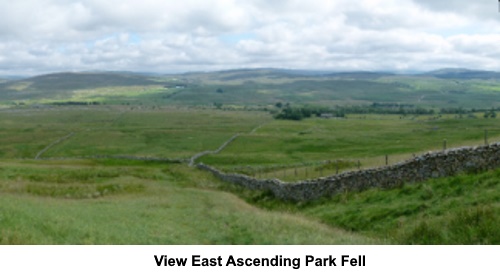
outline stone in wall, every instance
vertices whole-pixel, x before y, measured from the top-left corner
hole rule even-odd
[[[372,188],[394,188],[406,184],[410,184],[433,178],[446,177],[461,173],[500,168],[500,142],[486,146],[474,147],[466,147],[451,149],[441,152],[428,153],[400,163],[389,166],[358,171],[348,172],[328,177],[292,183],[285,183],[275,179],[271,180],[256,179],[245,175],[237,174],[226,174],[212,167],[202,164],[198,164],[198,168],[209,171],[221,180],[255,190],[267,190],[272,192],[276,197],[284,200],[303,201],[308,201],[327,196],[331,196],[348,191],[360,191]]]

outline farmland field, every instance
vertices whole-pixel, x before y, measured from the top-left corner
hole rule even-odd
[[[312,219],[258,209],[232,194],[222,190],[219,182],[208,175],[182,165],[173,165],[133,162],[83,161],[50,161],[41,163],[30,161],[2,161],[0,173],[1,182],[0,213],[0,244],[257,244],[281,244],[285,243],[302,244],[356,244],[381,242],[370,238],[326,226]]]
[[[488,130],[491,143],[500,137],[496,119],[422,116],[402,117],[391,115],[353,115],[341,120],[313,118],[300,121],[274,120],[268,112],[248,111],[228,111],[198,108],[103,106],[59,107],[47,108],[9,108],[0,111],[0,211],[1,244],[325,244],[450,243],[498,243],[498,236],[490,232],[492,226],[498,225],[498,183],[495,172],[432,181],[394,191],[374,191],[339,196],[304,205],[277,201],[264,193],[246,190],[220,182],[208,173],[187,166],[187,160],[197,153],[216,149],[235,134],[241,134],[218,154],[204,156],[198,160],[225,170],[293,181],[301,178],[318,176],[335,173],[335,168],[326,162],[341,159],[347,164],[342,169],[356,169],[355,164],[359,159],[364,167],[382,165],[386,154],[393,161],[429,150],[441,150],[444,138],[449,146],[478,145],[484,142],[484,130]],[[437,229],[443,224],[469,218],[472,206],[488,223],[472,225],[478,233],[469,239],[462,233],[449,236],[448,228],[442,232]],[[151,161],[118,158],[123,156],[159,158]],[[460,192],[447,185],[463,185]],[[367,211],[355,216],[359,209],[367,207]],[[468,202],[461,206],[455,203],[462,200]],[[163,158],[182,162],[176,164]],[[390,219],[380,219],[389,215]]]
[[[19,158],[34,158],[40,150],[59,138],[73,132],[74,136],[45,153],[42,157],[78,157],[96,155],[129,155],[174,158],[187,158],[198,152],[218,147],[227,139],[236,133],[250,131],[264,121],[270,120],[269,116],[255,115],[250,113],[238,112],[225,113],[192,109],[133,110],[125,107],[57,107],[49,109],[7,110],[0,112],[0,122],[2,126],[0,137],[0,157]]]
[[[342,119],[307,119],[299,122],[293,121],[274,120],[264,124],[254,132],[243,134],[219,154],[202,157],[202,162],[222,168],[264,177],[277,177],[290,181],[311,176],[320,176],[318,169],[322,169],[325,174],[335,172],[334,162],[352,163],[340,170],[358,169],[357,164],[362,168],[374,167],[385,165],[386,155],[389,163],[395,163],[432,150],[442,150],[446,139],[446,147],[474,146],[484,144],[485,129],[490,143],[500,139],[500,131],[497,120],[472,118],[459,119],[452,116],[437,118],[433,116],[417,116],[405,117],[389,115],[370,115],[366,116],[352,115]],[[258,174],[259,170],[268,171],[262,175]],[[305,171],[306,167],[310,167],[306,176]]]

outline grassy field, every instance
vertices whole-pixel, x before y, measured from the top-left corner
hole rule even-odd
[[[361,193],[350,193],[311,203],[288,203],[277,201],[265,193],[244,190],[218,181],[209,174],[184,164],[113,159],[112,156],[142,156],[187,159],[200,152],[216,149],[236,133],[241,135],[218,154],[204,156],[199,160],[224,170],[241,172],[268,178],[276,177],[291,181],[335,173],[334,161],[341,160],[341,170],[356,169],[357,161],[364,167],[382,165],[386,154],[391,161],[409,157],[414,153],[442,149],[444,138],[448,147],[483,144],[484,130],[488,130],[490,143],[500,138],[497,119],[418,116],[410,117],[371,115],[366,116],[352,115],[343,120],[307,119],[299,122],[276,120],[267,112],[143,106],[57,106],[53,107],[19,107],[0,110],[0,243],[7,244],[325,244],[500,243],[498,233],[493,229],[499,226],[499,172],[495,171],[430,181],[389,191],[372,190]],[[93,159],[97,155],[108,155],[103,159]],[[41,160],[33,160],[42,151]]]
[[[332,198],[304,204],[287,204],[276,200],[266,194],[245,193],[247,200],[266,209],[288,213],[296,213],[317,219],[325,224],[352,232],[398,244],[500,244],[500,236],[500,170],[478,174],[462,175],[448,178],[431,180],[413,185],[408,185],[392,190],[371,190],[359,193],[346,193]]]
[[[33,158],[49,144],[73,132],[73,136],[44,153],[41,157],[77,157],[101,155],[128,155],[173,158],[188,158],[201,151],[216,149],[226,140],[238,132],[249,132],[260,124],[270,120],[270,116],[262,113],[236,112],[227,112],[208,110],[167,108],[162,109],[119,107],[88,106],[90,107],[55,107],[48,109],[7,109],[0,113],[0,158]]]
[[[305,216],[279,213],[260,209],[247,203],[238,197],[221,189],[221,183],[207,174],[185,165],[172,165],[125,161],[1,161],[0,166],[0,244],[357,244],[386,242],[327,226]]]
[[[222,168],[228,171],[235,171],[265,178],[275,177],[288,181],[336,173],[336,163],[339,162],[339,172],[358,168],[358,161],[361,169],[385,165],[387,154],[389,164],[404,160],[431,150],[442,150],[446,139],[446,148],[480,145],[484,144],[485,130],[488,130],[488,142],[500,141],[500,130],[497,119],[469,118],[458,119],[452,116],[438,118],[434,116],[404,117],[389,115],[377,115],[359,116],[353,115],[343,119],[309,119],[301,121],[272,120],[251,133],[243,134],[219,154],[206,156],[201,159],[202,162]]]

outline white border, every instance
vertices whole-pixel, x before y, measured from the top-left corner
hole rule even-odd
[[[497,274],[500,269],[498,265],[500,250],[500,246],[197,246],[130,246],[0,246],[0,273],[5,274],[86,274],[215,274],[219,275],[230,274],[270,274],[424,274]],[[242,258],[254,258],[273,257],[277,255],[293,258],[301,258],[301,266],[298,270],[291,267],[191,267],[191,255],[198,255],[209,258],[223,257],[223,262],[230,255]],[[305,255],[311,255],[317,258],[333,256],[339,258],[343,255],[354,257],[365,254],[366,266],[362,267],[341,266],[333,267],[326,266],[320,267],[313,266],[305,267]],[[157,266],[154,255],[166,255],[170,257],[184,257],[189,259],[186,267]]]

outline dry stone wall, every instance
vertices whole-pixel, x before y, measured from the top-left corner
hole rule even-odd
[[[276,197],[284,200],[307,201],[327,196],[332,196],[347,191],[359,191],[371,188],[391,188],[422,181],[433,178],[452,176],[464,172],[471,172],[500,168],[500,142],[486,146],[457,148],[439,152],[431,152],[394,165],[371,169],[343,173],[338,175],[292,183],[283,182],[276,179],[259,179],[239,174],[226,174],[212,167],[202,164],[197,164],[198,168],[209,171],[222,180],[231,183],[240,185],[253,190],[267,190],[273,193]]]

